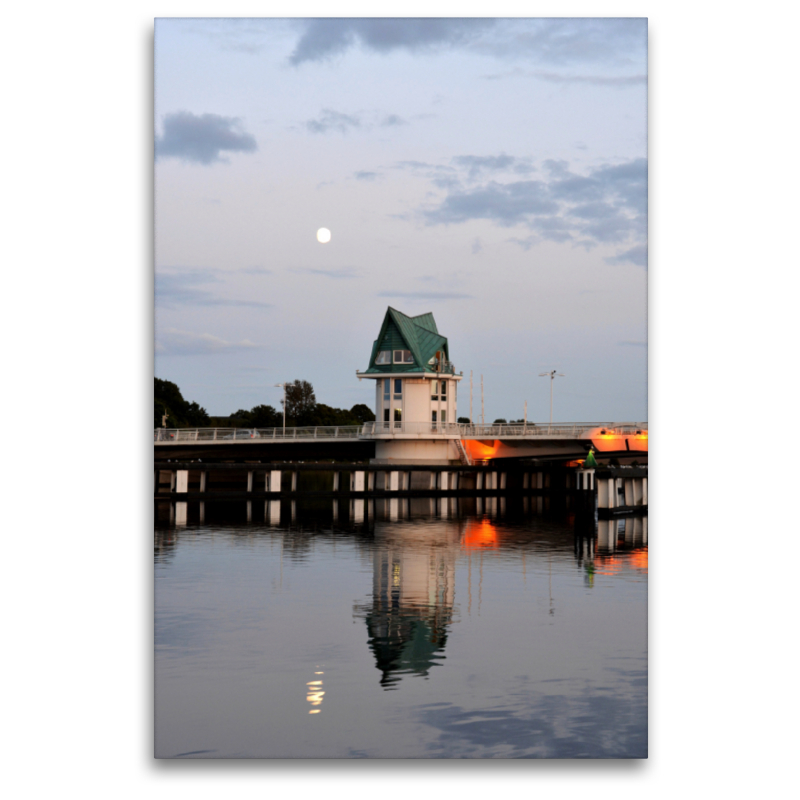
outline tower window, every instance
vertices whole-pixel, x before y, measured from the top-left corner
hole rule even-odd
[[[394,391],[395,395],[400,395],[402,392],[402,380],[400,379],[394,379]]]
[[[413,363],[413,357],[410,350],[393,350],[393,362],[397,364],[400,363],[404,363],[408,364]]]
[[[391,364],[391,351],[387,350],[384,350],[379,352],[375,360],[375,364]]]

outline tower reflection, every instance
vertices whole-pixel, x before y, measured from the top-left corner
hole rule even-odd
[[[415,674],[427,677],[431,668],[445,658],[444,649],[455,609],[454,598],[455,567],[459,552],[462,533],[459,522],[406,522],[402,525],[376,522],[374,531],[372,603],[355,609],[357,615],[365,619],[369,636],[368,643],[381,673],[380,683],[386,689],[394,689],[403,674]]]

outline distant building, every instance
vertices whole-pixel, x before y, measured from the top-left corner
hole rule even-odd
[[[434,459],[448,462],[458,458],[454,445],[442,437],[458,437],[455,425],[457,418],[457,388],[462,376],[457,374],[450,359],[448,340],[439,333],[433,315],[429,312],[412,318],[389,306],[379,333],[373,345],[368,368],[357,374],[359,378],[375,379],[376,383],[375,408],[375,434],[392,440],[377,444],[376,460]],[[422,435],[428,438],[426,442],[409,440]]]

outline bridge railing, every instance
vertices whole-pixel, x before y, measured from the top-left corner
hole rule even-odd
[[[541,424],[533,423],[492,424],[433,423],[385,421],[376,421],[363,425],[363,436],[378,436],[409,435],[424,438],[439,436],[480,439],[496,439],[546,437],[582,438],[587,432],[600,428],[610,434],[633,435],[647,431],[647,423],[614,423],[590,422]]]
[[[238,428],[154,429],[154,442],[163,443],[217,442],[279,440],[348,439],[358,439],[362,432],[363,426],[325,426],[282,428],[252,429]]]
[[[235,428],[154,429],[154,442],[166,443],[217,442],[280,440],[351,440],[363,438],[402,436],[415,436],[420,438],[445,437],[468,439],[502,439],[548,437],[583,438],[589,431],[598,429],[611,435],[634,435],[647,433],[647,423],[606,423],[598,422],[541,424],[537,423],[483,424],[400,422],[383,422],[377,421],[354,426],[327,426],[255,429]]]
[[[599,428],[610,435],[631,435],[647,433],[647,423],[639,422],[632,423],[600,422],[546,423],[532,423],[490,424],[484,424],[462,425],[462,438],[493,438],[497,439],[516,438],[549,437],[583,438],[590,432]]]

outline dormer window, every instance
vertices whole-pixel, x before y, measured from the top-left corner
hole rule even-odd
[[[404,363],[405,364],[413,364],[413,357],[410,350],[393,350],[393,363],[398,364]]]
[[[375,360],[375,364],[390,364],[391,362],[392,351],[386,350],[381,350],[378,354]]]

